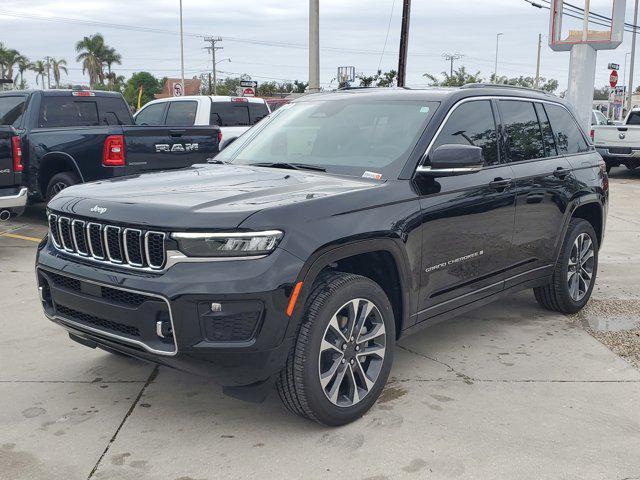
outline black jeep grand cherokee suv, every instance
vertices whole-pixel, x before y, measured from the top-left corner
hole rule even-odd
[[[40,246],[36,271],[45,315],[69,331],[71,338],[90,347],[99,347],[215,378],[230,395],[248,399],[262,399],[274,383],[285,405],[293,412],[328,425],[346,424],[364,414],[375,402],[387,380],[398,338],[521,289],[533,288],[538,302],[548,309],[572,314],[587,303],[594,285],[607,210],[608,182],[603,163],[563,100],[539,92],[477,85],[457,90],[363,89],[307,96],[278,110],[226,149],[209,165],[75,186],[62,191],[49,204],[50,235]]]

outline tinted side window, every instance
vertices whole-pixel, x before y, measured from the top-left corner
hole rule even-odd
[[[472,145],[482,148],[486,165],[491,165],[499,163],[497,143],[496,127],[491,104],[487,99],[480,101],[472,101],[464,103],[454,110],[433,145],[431,151],[439,146],[447,144],[455,144]]]
[[[98,101],[102,124],[111,125],[129,125],[133,124],[132,116],[128,106],[123,98],[97,97]]]
[[[249,109],[250,121],[252,125],[256,124],[258,122],[268,115],[269,111],[267,105],[263,103],[259,103],[251,102],[249,105]]]
[[[135,121],[136,125],[149,125],[153,126],[158,125],[163,125],[164,117],[165,103],[160,103],[156,104],[153,104],[146,107],[137,115]]]
[[[87,100],[81,100],[74,97],[65,97],[61,96],[49,97],[44,96],[42,102],[39,119],[39,127],[61,127],[84,126],[96,126],[100,125],[97,104],[95,99]]]
[[[626,123],[628,125],[640,125],[640,111],[632,111],[630,114]]]
[[[545,152],[542,133],[534,107],[533,103],[525,101],[500,100],[500,107],[502,119],[507,135],[507,143],[509,155],[509,161],[516,162],[545,157]]]
[[[4,96],[0,98],[0,125],[6,125],[17,126],[20,124],[25,107],[26,100],[26,96]]]
[[[535,103],[536,112],[542,129],[543,137],[545,148],[547,158],[548,157],[556,156],[557,154],[553,132],[551,128],[550,122],[545,111],[541,103]]]
[[[165,123],[165,125],[174,126],[193,126],[195,122],[198,102],[190,101],[175,101],[173,102],[169,102],[168,111]]]
[[[213,102],[211,106],[211,124],[221,126],[250,126],[249,110],[246,102]]]
[[[589,146],[571,114],[563,107],[552,104],[545,104],[544,107],[549,118],[556,142],[557,149],[559,154],[574,154],[587,151],[589,150]]]

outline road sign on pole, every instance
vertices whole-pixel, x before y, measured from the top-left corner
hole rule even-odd
[[[614,88],[617,86],[618,80],[619,78],[618,73],[616,70],[612,70],[610,76],[610,85],[613,89]]]
[[[172,86],[172,92],[174,97],[179,97],[184,95],[184,87],[182,83],[180,82],[174,82]]]
[[[608,65],[608,69],[611,70],[618,70],[620,69],[620,65],[615,63],[609,63]]]

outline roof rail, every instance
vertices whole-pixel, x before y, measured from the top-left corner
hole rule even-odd
[[[461,89],[484,88],[501,88],[506,89],[521,90],[529,92],[535,92],[543,94],[549,96],[555,96],[551,93],[540,89],[534,89],[534,88],[515,85],[502,84],[480,83],[470,83],[460,87]]]

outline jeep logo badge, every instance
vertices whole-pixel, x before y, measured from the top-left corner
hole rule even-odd
[[[98,206],[100,205],[96,205],[90,209],[90,212],[97,213],[101,215],[105,213],[107,210],[107,208],[103,207]]]

